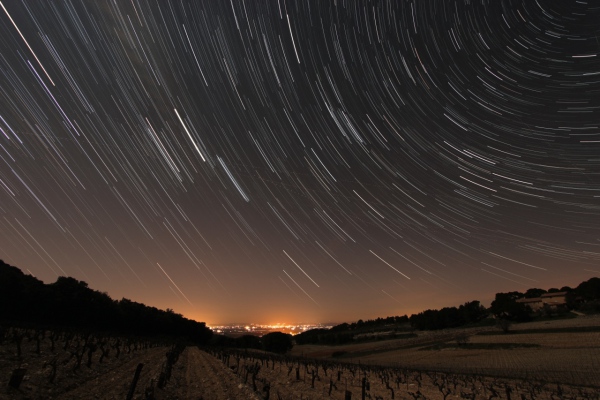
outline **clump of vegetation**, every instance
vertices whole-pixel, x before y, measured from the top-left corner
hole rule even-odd
[[[272,332],[265,335],[261,338],[263,349],[270,352],[281,354],[283,354],[292,349],[293,346],[292,335],[280,332]]]
[[[0,304],[11,304],[11,307],[0,307],[0,320],[17,325],[40,327],[60,327],[92,332],[111,332],[117,334],[129,334],[148,337],[165,336],[184,338],[198,344],[207,344],[213,332],[203,323],[188,319],[170,309],[162,310],[126,299],[114,300],[105,293],[90,289],[87,283],[70,277],[59,277],[53,284],[46,284],[32,276],[26,275],[19,269],[9,265],[0,260]],[[90,344],[85,350],[96,352],[95,344]],[[42,331],[38,330],[33,339],[39,340]]]
[[[465,331],[464,331],[460,331],[455,337],[456,343],[460,346],[464,346],[469,343],[470,337]]]
[[[410,322],[413,327],[420,330],[436,330],[459,327],[478,323],[488,316],[488,311],[481,305],[479,301],[475,300],[465,303],[458,307],[446,307],[439,310],[427,310],[415,315],[410,316]]]
[[[512,327],[512,322],[510,319],[506,318],[501,318],[497,319],[497,327],[502,330],[503,333],[509,333],[510,329],[511,325]]]

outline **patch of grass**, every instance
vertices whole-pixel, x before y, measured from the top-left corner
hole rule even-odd
[[[467,343],[462,345],[458,345],[454,343],[437,343],[437,344],[419,349],[419,351],[450,349],[482,350],[501,350],[521,348],[533,348],[542,347],[538,344],[526,343]]]

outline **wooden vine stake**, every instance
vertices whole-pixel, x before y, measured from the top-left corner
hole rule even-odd
[[[134,374],[134,378],[133,379],[126,399],[128,400],[132,400],[134,395],[136,386],[142,369],[144,365],[143,363],[139,363]]]
[[[27,370],[24,368],[18,368],[14,370],[13,369],[9,383],[10,388],[18,389],[20,385],[22,382]]]

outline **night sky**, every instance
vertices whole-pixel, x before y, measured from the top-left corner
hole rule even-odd
[[[124,297],[212,324],[230,322],[339,322],[412,313],[478,299],[488,306],[495,292],[572,286],[600,273],[600,4],[594,1],[494,0],[287,1],[282,0],[138,1],[32,1],[2,0],[0,14],[0,258],[49,283],[66,274],[118,299]]]

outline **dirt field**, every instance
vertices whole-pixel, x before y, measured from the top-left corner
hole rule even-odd
[[[159,346],[150,347],[148,343],[134,343],[119,339],[112,339],[105,345],[111,348],[100,363],[101,352],[98,348],[96,337],[94,343],[96,347],[89,358],[89,348],[83,347],[83,338],[74,336],[67,341],[63,337],[55,339],[55,345],[52,349],[48,331],[44,332],[43,339],[40,340],[39,352],[31,330],[21,341],[21,356],[18,356],[16,343],[12,337],[11,330],[0,346],[0,399],[109,399],[113,398],[124,399],[123,391],[126,395],[135,371],[139,363],[144,363],[137,387],[142,391],[160,371],[169,347]],[[23,369],[25,374],[17,389],[10,387],[9,382],[16,369]],[[81,365],[78,366],[78,353]]]
[[[91,400],[127,399],[135,372],[139,364],[143,364],[133,395],[133,399],[193,399],[214,400],[237,399],[258,399],[251,389],[241,383],[239,378],[230,370],[226,368],[217,359],[194,347],[186,348],[175,363],[170,378],[162,389],[157,388],[160,375],[164,370],[167,352],[171,351],[171,346],[146,347],[141,344],[128,346],[123,339],[118,358],[114,346],[111,353],[99,363],[100,351],[94,351],[88,367],[87,358],[87,351],[83,351],[82,361],[79,368],[75,368],[77,357],[73,355],[77,349],[81,348],[83,339],[75,337],[65,346],[64,340],[57,339],[54,351],[46,333],[44,340],[40,340],[40,353],[36,351],[36,342],[25,337],[21,346],[21,356],[17,357],[17,348],[14,341],[6,340],[0,346],[0,400],[46,399]],[[9,381],[16,368],[25,369],[25,375],[17,390],[9,386]],[[114,338],[109,341],[114,345],[118,339]],[[56,367],[53,379],[52,363]]]
[[[495,398],[506,399],[508,394],[516,398],[557,399],[567,398],[580,399],[598,399],[596,390],[503,379],[369,367],[365,365],[345,365],[326,362],[322,363],[261,354],[217,352],[210,354],[195,347],[187,347],[181,354],[173,369],[171,378],[163,389],[158,389],[156,385],[165,348],[155,348],[140,352],[126,361],[107,369],[96,368],[92,365],[86,379],[83,373],[79,376],[80,382],[65,378],[51,385],[41,383],[34,369],[19,390],[13,389],[0,395],[1,399],[125,399],[136,367],[141,362],[145,363],[133,399],[255,400],[270,398],[280,400],[341,399],[361,399],[363,388],[367,399],[426,399],[461,398],[482,399]]]
[[[158,384],[170,347],[153,347],[143,342],[129,342],[115,338],[104,340],[114,350],[100,362],[100,351],[96,350],[89,359],[84,342],[99,344],[104,339],[75,337],[69,342],[57,337],[55,350],[50,349],[49,332],[40,343],[39,353],[32,331],[22,342],[22,355],[18,357],[14,340],[6,339],[0,345],[0,400],[51,399],[126,399],[137,367],[143,364],[132,399],[157,400],[177,399],[228,400],[268,399],[285,400],[335,399],[362,399],[363,389],[367,399],[454,399],[459,398],[482,399],[600,399],[600,332],[527,333],[531,329],[552,329],[582,326],[599,326],[600,317],[515,325],[514,330],[526,333],[501,334],[494,328],[468,329],[469,342],[460,346],[454,341],[461,331],[423,332],[414,338],[366,343],[352,346],[296,346],[292,352],[300,357],[222,350],[207,352],[194,347],[185,347],[174,364],[170,378],[161,389]],[[11,375],[16,368],[25,368],[25,376],[18,389],[8,387]],[[345,357],[331,358],[332,351],[348,351]],[[82,365],[76,369],[78,348]],[[117,343],[121,343],[118,358],[115,353]]]
[[[323,360],[319,361],[239,352],[229,356],[224,353],[214,355],[246,382],[250,383],[248,371],[258,367],[259,371],[256,378],[257,392],[266,399],[264,388],[267,383],[270,390],[270,398],[285,400],[330,399],[452,399],[460,398],[479,399],[599,399],[599,392],[595,389],[553,384],[524,380],[449,373],[427,372],[402,368],[387,368],[376,366],[339,363]]]
[[[545,332],[504,334],[494,327],[432,332],[419,332],[416,338],[385,341],[342,346],[317,346],[313,345],[297,346],[292,351],[295,355],[313,357],[330,357],[335,352],[345,351],[344,355],[336,360],[428,370],[434,370],[458,373],[480,374],[501,377],[531,379],[580,385],[589,385],[600,387],[600,332]],[[587,327],[600,327],[600,317],[596,316],[569,319],[515,324],[510,330],[517,331],[563,329]],[[467,345],[459,346],[455,339],[459,332],[463,332],[469,337]]]

